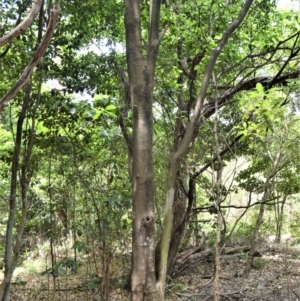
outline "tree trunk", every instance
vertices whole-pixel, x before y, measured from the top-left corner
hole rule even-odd
[[[278,212],[277,217],[276,228],[276,232],[275,243],[280,243],[281,241],[282,228],[283,224],[284,212],[284,206],[286,202],[287,196],[284,196],[281,205],[279,204],[275,206],[275,211],[277,206]]]
[[[179,187],[176,191],[176,195],[174,203],[173,223],[169,249],[168,251],[167,268],[167,275],[171,275],[174,269],[175,265],[176,257],[179,251],[181,243],[185,233],[187,222],[186,215],[187,211],[186,204],[186,197]],[[161,241],[159,241],[156,247],[156,273],[158,277],[157,271],[159,271],[159,265],[161,254],[160,256],[161,248]]]
[[[215,247],[215,262],[214,285],[214,301],[219,301],[220,299],[219,282],[221,267],[220,252],[221,254],[221,240],[222,220],[223,218],[220,206],[222,201],[222,188],[221,190],[222,180],[223,164],[220,154],[220,149],[218,133],[218,125],[219,121],[218,110],[218,104],[216,99],[215,104],[215,109],[214,132],[214,136],[215,150],[217,161],[216,179],[213,178],[213,183],[212,190],[216,192],[214,196],[214,204],[217,211],[217,229]]]
[[[220,257],[221,249],[221,238],[222,218],[222,214],[220,209],[219,204],[216,204],[217,210],[217,232],[215,246],[215,260],[214,265],[215,263],[214,278],[214,301],[219,301],[220,299],[219,283],[221,268],[221,261]]]
[[[254,0],[247,0],[240,12],[238,17],[230,24],[223,34],[218,44],[212,51],[206,67],[202,82],[200,91],[195,104],[193,116],[187,125],[177,148],[171,157],[168,173],[167,188],[167,193],[165,205],[164,222],[164,227],[160,247],[160,256],[159,273],[157,285],[159,294],[159,300],[164,300],[165,286],[166,282],[168,259],[168,255],[170,246],[173,222],[173,209],[176,193],[176,187],[177,173],[180,167],[180,163],[184,160],[188,152],[190,145],[195,139],[203,106],[207,91],[215,64],[221,52],[227,43],[229,38],[232,34],[240,25],[244,19],[253,1]]]
[[[255,255],[257,246],[257,242],[260,228],[263,222],[263,217],[265,209],[265,203],[269,197],[274,187],[275,183],[275,177],[278,172],[281,168],[279,166],[282,160],[284,155],[283,156],[282,150],[280,150],[274,163],[273,164],[272,169],[266,180],[264,185],[264,189],[259,212],[256,223],[254,231],[252,235],[251,241],[251,245],[249,255],[249,260],[245,270],[245,273],[249,272],[253,265]]]
[[[177,182],[177,192],[176,197],[174,203],[173,226],[172,237],[171,235],[170,244],[168,257],[167,268],[167,275],[171,275],[174,270],[177,255],[180,249],[182,241],[186,233],[186,229],[188,224],[190,220],[191,215],[193,206],[195,204],[196,194],[196,183],[193,179],[189,181],[190,186],[188,190],[188,197],[183,190],[182,185],[182,177],[178,177]]]
[[[12,161],[11,182],[9,209],[9,216],[7,224],[6,236],[5,255],[5,267],[4,278],[1,284],[0,289],[0,300],[5,301],[9,300],[9,294],[10,284],[13,272],[16,266],[18,260],[19,254],[18,252],[13,255],[15,255],[12,259],[13,247],[13,240],[14,242],[13,230],[15,225],[16,211],[16,201],[17,181],[17,177],[19,166],[19,158],[21,146],[22,136],[22,129],[25,116],[28,107],[30,92],[30,88],[28,87],[24,98],[23,103],[22,109],[18,119],[17,126],[17,131],[15,144],[13,157]]]
[[[151,0],[147,53],[143,58],[143,48],[141,34],[141,13],[139,0],[125,0],[125,18],[126,50],[129,81],[129,97],[132,105],[133,115],[133,131],[132,144],[133,166],[132,170],[133,208],[133,251],[131,284],[132,296],[132,301],[147,300],[164,300],[165,287],[168,265],[168,261],[173,223],[173,216],[174,204],[177,192],[176,188],[177,176],[180,164],[187,154],[190,143],[194,141],[204,101],[216,60],[232,34],[240,25],[247,13],[253,0],[246,1],[238,17],[228,27],[216,47],[212,50],[203,79],[200,92],[195,105],[194,114],[186,128],[180,143],[170,159],[164,217],[164,227],[160,247],[160,260],[156,290],[155,285],[154,237],[155,231],[154,204],[154,194],[152,148],[153,119],[152,112],[152,99],[154,83],[154,76],[159,44],[159,32],[160,0]],[[181,237],[185,228],[185,224],[178,232]]]
[[[53,35],[58,18],[60,7],[60,1],[56,0],[53,7],[52,11],[44,37],[38,36],[39,44],[30,62],[25,69],[23,73],[14,85],[0,100],[0,111],[4,110],[12,98],[24,87],[25,95],[23,101],[22,109],[17,122],[17,130],[13,158],[12,157],[11,180],[9,208],[9,216],[7,224],[6,237],[5,256],[4,260],[5,266],[4,278],[0,286],[0,301],[9,301],[9,294],[11,279],[14,271],[17,265],[20,253],[20,248],[22,236],[26,221],[28,208],[27,197],[27,192],[33,171],[28,169],[34,142],[35,122],[36,111],[39,104],[42,81],[42,76],[38,86],[38,95],[32,111],[30,136],[27,143],[22,165],[19,171],[20,149],[21,151],[23,123],[29,106],[29,100],[31,92],[31,76],[34,69],[43,56]],[[20,220],[16,233],[15,240],[15,244],[13,245],[14,240],[13,229],[15,228],[16,210],[16,202],[17,182],[18,172],[21,189],[21,196],[22,208]],[[25,22],[29,26],[32,21],[30,18],[36,16],[38,11],[42,12],[43,1],[37,1],[28,16],[20,25]],[[4,43],[10,41],[16,36],[12,31],[12,34],[7,35],[8,39],[4,39]],[[42,13],[40,13],[40,21],[43,18]],[[14,33],[18,28],[16,26]]]
[[[249,271],[253,266],[254,259],[255,255],[255,252],[257,247],[257,243],[259,231],[261,226],[263,222],[263,217],[265,209],[265,205],[261,203],[259,213],[257,218],[253,234],[252,233],[251,244],[251,248],[249,254],[249,261],[246,268],[246,272],[250,272]]]
[[[173,272],[177,254],[178,254],[181,244],[183,238],[186,230],[187,220],[185,219],[186,211],[186,198],[181,189],[178,189],[176,197],[174,203],[173,228],[172,235],[170,241],[168,256],[167,269],[167,273],[169,276]]]
[[[152,151],[153,122],[152,101],[154,82],[154,75],[159,43],[158,36],[159,30],[160,0],[153,0],[151,3],[148,42],[148,49],[147,56],[143,57],[143,50],[141,34],[141,20],[140,1],[136,0],[125,0],[125,21],[127,62],[129,79],[129,95],[132,106],[133,114],[133,126],[132,149],[133,160],[132,171],[132,183],[133,197],[132,201],[133,213],[133,233],[132,250],[133,250],[131,283],[132,301],[153,300],[157,300],[157,295],[155,271],[155,227],[154,204],[154,185]]]
[[[4,263],[5,261],[5,267],[4,278],[0,287],[0,300],[5,301],[9,300],[9,294],[11,279],[19,258],[21,238],[25,224],[28,206],[27,205],[27,189],[28,185],[21,179],[21,189],[22,209],[21,220],[17,232],[15,243],[14,246],[14,239],[13,230],[15,226],[16,212],[16,206],[17,180],[19,169],[19,163],[22,140],[23,122],[24,122],[29,105],[29,100],[31,91],[31,87],[29,85],[26,89],[21,112],[20,113],[17,124],[17,130],[14,151],[12,160],[11,179],[10,197],[9,206],[9,217],[7,223],[6,237],[5,254]]]

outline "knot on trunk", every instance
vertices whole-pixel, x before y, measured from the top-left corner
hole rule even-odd
[[[154,231],[155,226],[154,217],[150,215],[147,215],[143,217],[142,222],[143,227],[147,229],[147,230],[152,232],[153,231]]]

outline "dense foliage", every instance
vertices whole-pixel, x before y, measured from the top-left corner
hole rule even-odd
[[[0,113],[0,239],[8,238],[8,223],[13,217],[13,245],[18,245],[18,234],[23,237],[19,246],[22,254],[34,249],[38,244],[49,243],[52,262],[45,274],[52,273],[55,282],[61,268],[68,267],[75,271],[79,254],[97,254],[101,259],[89,267],[91,273],[102,274],[102,299],[108,300],[110,264],[116,254],[125,253],[131,251],[132,203],[132,169],[133,111],[126,55],[126,40],[124,30],[123,1],[84,0],[62,1],[60,15],[53,38],[27,83]],[[211,245],[231,243],[242,236],[250,239],[254,249],[257,238],[274,234],[278,242],[283,233],[290,233],[298,238],[300,187],[299,63],[299,12],[279,10],[275,1],[253,1],[248,14],[238,29],[233,33],[216,61],[205,94],[205,99],[186,153],[182,158],[176,172],[176,188],[173,212],[174,217],[169,255],[168,272],[172,272],[177,251],[200,242],[202,237],[209,235]],[[227,28],[238,16],[244,1],[162,1],[160,17],[160,47],[156,65],[153,95],[153,157],[155,192],[156,234],[155,241],[159,243],[164,229],[163,212],[170,160],[180,147],[187,129],[198,109],[196,105],[211,55],[218,46]],[[50,20],[52,1],[43,1],[38,16],[24,32],[0,49],[0,98],[4,97],[18,80],[36,51]],[[31,8],[31,1],[0,1],[0,37],[18,25]],[[149,51],[148,39],[149,1],[141,1],[141,32],[142,52],[146,62]],[[74,257],[72,261],[57,262],[53,246],[66,242]],[[8,252],[0,245],[1,258]],[[263,218],[275,222],[263,224]],[[287,204],[295,210],[286,212]],[[18,227],[24,225],[24,230],[19,233]],[[9,205],[15,196],[15,206]],[[10,261],[5,259],[3,263],[7,267]]]

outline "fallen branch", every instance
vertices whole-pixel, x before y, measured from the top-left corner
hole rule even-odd
[[[198,252],[204,247],[200,246],[199,246],[192,248],[183,252],[179,253],[176,258],[175,264],[178,264],[183,265],[187,262],[189,261],[194,262],[194,260],[198,260],[207,256],[212,255],[212,249],[207,249],[201,252]],[[244,252],[245,253],[250,251],[250,247],[248,246],[240,246],[238,247],[227,247],[223,249],[221,255],[229,255],[237,253]]]
[[[206,235],[205,238],[201,244],[201,245],[194,247],[177,254],[176,259],[176,263],[180,263],[185,262],[186,258],[187,258],[193,254],[198,253],[205,248]]]

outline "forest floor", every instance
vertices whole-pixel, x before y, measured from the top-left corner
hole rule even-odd
[[[248,274],[244,274],[248,254],[241,253],[221,256],[221,271],[219,284],[221,300],[268,301],[290,301],[300,300],[300,247],[286,244],[274,245],[265,244],[260,247],[259,251],[260,257],[255,258],[255,267]],[[60,274],[53,282],[53,275],[46,273],[42,273],[49,265],[49,260],[41,257],[24,261],[22,265],[17,268],[11,288],[11,301],[52,300],[80,301],[101,300],[100,289],[101,278],[91,272],[91,260],[81,259],[82,263],[78,269],[77,273]],[[213,300],[213,261],[211,256],[198,256],[194,254],[187,262],[176,270],[176,277],[170,279],[167,289],[166,301],[205,301]],[[113,262],[111,276],[110,301],[124,301],[130,300],[129,292],[121,288],[122,281],[124,284],[124,274],[128,274],[130,262],[129,257],[122,256]],[[4,276],[0,274],[0,280]]]

